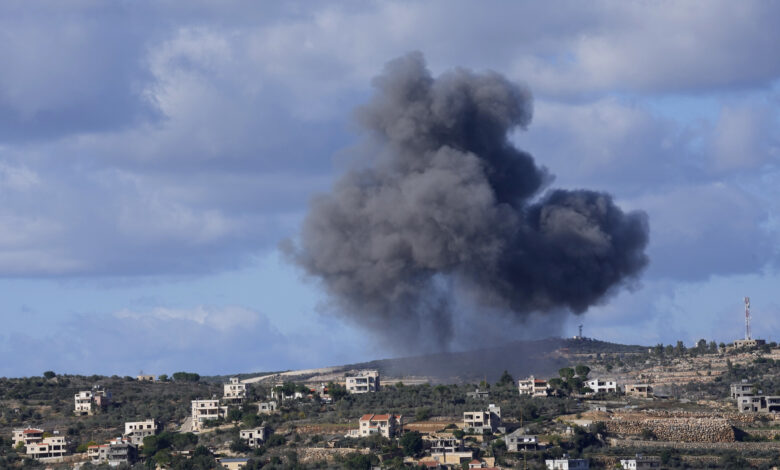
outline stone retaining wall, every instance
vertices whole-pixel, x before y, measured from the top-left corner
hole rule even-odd
[[[661,440],[666,441],[703,443],[704,442],[735,442],[735,435],[733,427],[724,419],[688,418],[651,418],[643,420],[631,420],[615,418],[605,421],[607,432],[624,435],[641,435],[644,430],[650,430]]]

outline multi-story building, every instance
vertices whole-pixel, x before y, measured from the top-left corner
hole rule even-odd
[[[41,441],[37,442],[32,442],[28,445],[26,445],[26,455],[30,458],[34,459],[55,458],[59,458],[64,457],[67,453],[67,443],[64,437],[55,434],[54,436],[47,437],[43,437]]]
[[[93,465],[107,464],[113,467],[123,464],[131,465],[137,460],[137,447],[127,440],[122,438],[117,438],[109,441],[109,443],[98,446],[90,446],[88,449],[88,455]]]
[[[84,415],[91,415],[97,409],[102,409],[107,407],[110,403],[111,393],[99,385],[95,385],[91,390],[81,391],[74,395],[74,414],[81,416]]]
[[[192,427],[193,431],[197,432],[203,429],[204,423],[205,421],[214,420],[227,417],[228,410],[227,406],[220,406],[219,400],[215,399],[206,399],[204,400],[192,400],[191,405],[191,411]]]
[[[148,436],[156,435],[159,431],[159,427],[155,420],[152,419],[139,422],[126,422],[123,437],[125,439],[132,444],[138,447],[143,447],[143,439]]]
[[[349,393],[366,393],[379,391],[380,386],[380,376],[378,371],[374,370],[363,370],[354,375],[345,376],[346,388]]]
[[[240,439],[246,441],[248,446],[253,448],[261,446],[265,440],[267,431],[265,426],[261,426],[253,429],[240,430]]]
[[[653,389],[651,385],[647,384],[626,384],[625,387],[625,394],[629,396],[644,398],[651,398],[653,395]]]
[[[241,383],[238,377],[231,377],[228,384],[224,384],[223,402],[227,404],[240,404],[246,399],[246,384]]]
[[[532,375],[525,379],[518,380],[518,389],[520,395],[529,395],[535,397],[546,397],[549,393],[549,386],[546,380],[537,379]]]
[[[402,432],[403,426],[403,417],[400,415],[386,414],[366,414],[361,417],[359,421],[359,433],[360,437],[365,437],[374,434],[379,434],[387,438],[391,438]]]
[[[77,415],[87,415],[92,414],[92,392],[88,390],[89,391],[81,391],[75,394],[74,399],[74,413]]]
[[[754,395],[754,383],[741,382],[743,383],[732,383],[730,386],[730,395],[733,400],[737,400],[741,397],[748,397]]]
[[[621,459],[620,462],[622,468],[628,470],[648,470],[661,468],[661,462],[659,457],[655,456],[645,456],[638,454],[633,458]]]
[[[493,404],[489,404],[487,411],[464,412],[463,417],[465,430],[473,432],[479,432],[483,433],[488,430],[494,433],[501,425],[501,408]]]
[[[739,412],[746,413],[776,413],[780,412],[780,396],[742,396],[737,399],[738,408]]]
[[[617,393],[618,389],[617,381],[606,379],[592,379],[585,382],[585,385],[593,391],[593,393],[598,393],[602,392],[609,393]]]
[[[447,437],[447,438],[438,437],[430,440],[431,444],[430,450],[432,459],[437,462],[444,465],[459,465],[464,461],[469,461],[473,459],[473,451],[464,447],[461,439]]]
[[[589,470],[589,461],[585,459],[571,459],[564,455],[564,458],[556,459],[548,459],[544,461],[548,470]]]
[[[38,443],[42,441],[44,434],[44,430],[36,428],[25,428],[27,429],[13,430],[12,433],[13,445],[15,447],[21,443],[26,446],[34,443]]]
[[[538,436],[527,434],[526,429],[519,429],[506,436],[505,441],[508,451],[513,452],[517,452],[525,450],[536,450],[538,446]]]

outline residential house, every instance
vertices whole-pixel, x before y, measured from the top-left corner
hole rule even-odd
[[[544,461],[548,470],[585,470],[589,469],[589,461],[586,459],[570,459],[565,454],[563,458],[555,459],[548,459]]]
[[[258,414],[271,414],[277,411],[277,401],[270,401],[268,402],[264,402],[258,403]]]
[[[123,438],[127,439],[130,443],[138,447],[143,447],[143,439],[148,436],[156,435],[159,431],[159,427],[155,420],[151,419],[139,422],[126,422]]]
[[[74,396],[74,414],[79,416],[90,415],[97,409],[105,408],[109,405],[111,397],[111,393],[99,385],[95,385],[91,390],[77,392]]]
[[[516,430],[505,437],[505,441],[508,451],[512,452],[516,452],[528,450],[536,450],[538,446],[538,436],[528,434],[526,430],[521,428]]]
[[[56,458],[64,457],[67,453],[67,443],[64,437],[56,434],[49,437],[43,437],[41,441],[33,442],[26,446],[26,456],[33,459]]]
[[[21,443],[26,446],[30,444],[42,442],[44,434],[44,430],[36,428],[25,428],[27,429],[13,430],[12,433],[13,446],[15,447]]]
[[[620,462],[622,468],[628,470],[642,470],[661,469],[661,462],[659,457],[655,456],[645,456],[638,454],[633,458],[621,459]]]
[[[482,390],[476,387],[475,391],[471,392],[467,392],[467,397],[471,398],[480,399],[485,399],[489,397],[489,391],[487,390]]]
[[[224,385],[223,402],[227,404],[240,404],[246,399],[246,384],[241,383],[238,377],[231,377],[228,383]]]
[[[88,390],[89,391],[80,391],[74,395],[74,413],[79,416],[84,415],[88,415],[92,414],[92,392]]]
[[[593,393],[598,393],[602,392],[609,393],[618,393],[618,386],[616,381],[607,379],[592,379],[586,381],[585,385],[593,391]]]
[[[742,396],[738,398],[738,410],[742,413],[776,413],[780,412],[780,396],[765,396]]]
[[[629,396],[637,397],[642,398],[651,398],[653,395],[653,389],[651,385],[647,384],[626,384],[625,387],[625,394]]]
[[[546,380],[537,379],[532,375],[527,378],[518,380],[518,389],[520,395],[527,395],[535,397],[544,397],[548,396],[550,388]]]
[[[495,433],[501,425],[501,408],[491,403],[486,411],[482,411],[464,412],[463,416],[464,424],[464,430],[471,432],[478,432],[483,433],[488,430]]]
[[[155,376],[153,375],[139,375],[135,378],[139,381],[146,382],[154,382],[155,380]]]
[[[402,432],[403,426],[403,418],[401,415],[383,414],[365,414],[359,420],[359,433],[360,437],[365,437],[374,434],[379,434],[387,438],[391,438]]]
[[[732,383],[730,386],[730,391],[731,399],[735,400],[739,400],[740,397],[748,397],[754,395],[754,389],[755,385],[752,383],[742,382],[740,383]]]
[[[220,465],[225,469],[230,470],[237,470],[241,469],[246,466],[249,459],[247,458],[218,458],[217,460]]]
[[[366,393],[379,391],[380,385],[380,376],[378,370],[363,370],[354,375],[347,375],[345,378],[346,388],[349,393]]]
[[[428,440],[431,444],[430,453],[431,451],[431,458],[435,461],[445,465],[459,465],[464,461],[469,461],[473,459],[473,451],[465,448],[461,439],[457,439],[453,437],[438,437]]]
[[[137,447],[128,440],[120,438],[110,440],[109,443],[98,446],[91,446],[88,449],[88,455],[91,459],[92,464],[96,465],[105,464],[114,467],[124,464],[131,465],[137,460]]]
[[[240,431],[240,439],[247,441],[247,446],[254,448],[258,447],[262,445],[266,438],[267,430],[265,426],[261,426],[256,428],[243,430]]]
[[[214,420],[227,417],[228,407],[226,406],[220,406],[219,400],[215,399],[206,399],[202,400],[192,400],[191,405],[191,411],[192,427],[193,431],[197,432],[203,429],[205,421]]]

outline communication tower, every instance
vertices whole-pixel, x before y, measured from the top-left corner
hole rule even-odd
[[[745,309],[745,340],[751,340],[750,321],[750,297],[744,297]]]

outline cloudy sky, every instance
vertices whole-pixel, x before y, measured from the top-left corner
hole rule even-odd
[[[527,130],[513,134],[512,141],[556,175],[555,187],[610,191],[621,208],[646,210],[650,223],[650,265],[639,282],[579,317],[556,316],[548,331],[570,336],[582,322],[587,336],[625,343],[692,342],[700,338],[728,341],[742,335],[742,297],[752,297],[754,335],[777,341],[780,330],[778,251],[780,196],[780,105],[779,5],[771,2],[452,2],[130,2],[9,2],[0,4],[0,334],[0,376],[38,375],[49,368],[61,373],[156,374],[185,370],[208,374],[321,366],[393,356],[332,309],[321,287],[280,255],[279,242],[297,236],[310,200],[356,162],[354,109],[372,96],[371,80],[387,61],[415,50],[423,53],[434,76],[456,67],[496,71],[531,88],[535,115]],[[540,335],[537,324],[506,328],[502,340]]]

